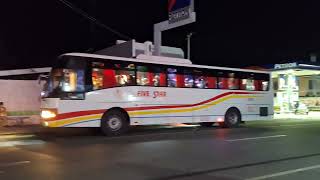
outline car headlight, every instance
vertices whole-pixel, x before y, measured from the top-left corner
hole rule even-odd
[[[41,111],[41,118],[46,119],[51,119],[56,117],[57,115],[57,110],[55,109],[45,109]]]

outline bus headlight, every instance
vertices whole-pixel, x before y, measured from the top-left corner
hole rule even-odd
[[[55,109],[45,109],[41,111],[41,118],[46,119],[51,119],[56,117],[57,115],[57,110]]]

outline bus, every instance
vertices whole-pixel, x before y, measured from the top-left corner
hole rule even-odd
[[[231,68],[194,65],[190,60],[141,55],[135,58],[126,58],[92,54],[78,53],[68,53],[60,56],[58,62],[52,69],[44,89],[41,105],[42,124],[47,127],[99,127],[105,135],[119,135],[126,132],[130,126],[147,125],[161,125],[178,123],[193,124],[209,127],[216,123],[222,127],[227,128],[237,127],[241,122],[255,120],[270,120],[273,116],[273,96],[271,76],[269,72]]]

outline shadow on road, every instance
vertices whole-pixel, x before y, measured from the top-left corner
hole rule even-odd
[[[182,139],[203,138],[207,138],[220,140],[224,140],[228,137],[234,136],[236,137],[238,133],[242,133],[244,132],[247,136],[260,134],[261,133],[266,133],[273,130],[271,128],[261,127],[252,127],[240,126],[239,128],[231,129],[225,129],[215,126],[208,128],[197,126],[139,126],[135,127],[132,127],[129,132],[121,136],[113,137],[107,137],[100,133],[100,128],[50,128],[34,134],[38,137],[37,138],[50,142],[50,141],[73,140],[83,141],[83,143],[87,142],[92,145],[93,141],[91,140],[101,140],[108,143],[117,143],[140,142],[145,142],[165,140],[177,140]]]

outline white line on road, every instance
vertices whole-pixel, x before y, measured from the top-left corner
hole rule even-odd
[[[3,139],[5,140],[10,139],[25,138],[31,138],[36,136],[34,135],[1,135],[0,133],[0,140],[4,140]]]
[[[275,135],[273,136],[269,136],[255,137],[247,138],[235,139],[231,139],[225,141],[231,142],[242,141],[257,140],[262,139],[277,138],[285,137],[288,135]]]
[[[302,168],[291,170],[281,172],[267,175],[256,177],[245,179],[248,180],[262,180],[276,177],[292,174],[300,172],[307,171],[315,169],[319,169],[320,167],[320,165],[317,165],[313,166]]]
[[[21,141],[7,141],[1,142],[0,140],[0,147],[9,147],[20,146],[35,145],[40,145],[45,143],[44,141],[40,140],[25,140]]]
[[[22,165],[31,163],[31,161],[19,161],[17,162],[3,163],[0,164],[0,167],[8,167]]]
[[[309,126],[320,125],[319,123],[307,123],[309,124],[305,123],[300,123],[302,124],[286,124],[274,125],[266,126],[269,127],[294,127]]]

